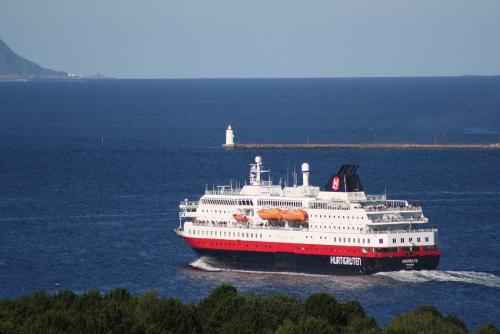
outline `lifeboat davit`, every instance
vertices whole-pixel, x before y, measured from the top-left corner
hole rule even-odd
[[[288,221],[294,222],[305,221],[308,217],[308,215],[306,211],[302,210],[282,210],[281,213],[282,219]]]
[[[280,220],[281,218],[281,210],[277,208],[273,209],[263,209],[265,208],[258,210],[258,214],[262,219],[267,220]]]
[[[233,218],[236,220],[240,222],[247,222],[249,220],[247,216],[240,214],[235,214],[234,213]]]

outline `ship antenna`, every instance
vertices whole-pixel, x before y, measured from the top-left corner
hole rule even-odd
[[[294,187],[298,186],[297,185],[297,177],[296,168],[294,164]]]
[[[289,173],[289,166],[287,163],[286,178],[285,183],[285,187],[288,187]]]

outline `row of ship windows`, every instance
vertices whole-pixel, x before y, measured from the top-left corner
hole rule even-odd
[[[213,210],[203,209],[200,211],[204,212],[209,213],[207,212],[222,213],[229,213],[229,211],[223,210]]]
[[[250,233],[236,232],[220,231],[192,230],[186,230],[189,235],[213,236],[241,237],[254,238],[263,238],[262,234],[256,233]]]
[[[397,238],[394,238],[392,239],[393,243],[397,243]],[[400,239],[401,243],[405,243],[405,238],[402,238]],[[421,242],[421,237],[417,237],[417,242]],[[429,237],[425,237],[425,242],[429,242]],[[408,240],[408,242],[412,242],[413,240],[414,239],[410,237]]]
[[[250,206],[254,205],[252,200],[247,198],[239,199],[233,199],[213,198],[205,198],[201,199],[202,204],[223,205],[243,205]]]
[[[338,205],[331,205],[327,203],[316,203],[312,202],[308,204],[311,209],[315,209],[334,210],[349,210],[349,207],[340,204]]]
[[[311,228],[321,228],[328,229],[326,228],[332,229],[332,226],[333,226],[333,229],[346,229],[345,225],[344,227],[343,225],[342,228],[339,226],[334,225],[325,226],[327,225],[317,225],[311,224]],[[352,227],[352,229],[355,230],[361,230],[361,228],[359,227],[356,228]],[[349,229],[350,231],[351,227],[347,227],[348,231]]]
[[[232,232],[197,230],[187,230],[188,235],[214,236],[237,237],[258,238],[263,238],[262,234],[255,233]],[[357,238],[357,243],[370,244],[370,239],[361,238]],[[338,237],[338,242],[351,243],[351,238],[345,238]],[[323,240],[327,240],[327,236],[320,236],[319,238]],[[313,236],[307,236],[306,234],[306,239],[313,239]],[[337,243],[337,237],[333,237],[333,241]],[[356,244],[356,238],[352,238],[352,242]],[[382,244],[383,239],[380,239]]]
[[[253,206],[254,204],[252,200],[247,198],[239,199],[234,199],[212,198],[204,198],[200,201],[204,204],[219,205],[230,205],[235,206],[233,205]],[[302,202],[298,201],[291,201],[269,200],[262,200],[257,201],[258,206],[263,206],[286,207],[302,207]],[[346,210],[349,208],[341,208],[337,208],[338,209]]]
[[[333,242],[337,242],[351,243],[351,239],[349,236],[348,238],[344,237],[333,237]],[[358,244],[361,243],[366,244],[364,243],[370,244],[370,239],[364,239],[366,238],[360,239],[362,238],[357,238],[357,242]],[[328,238],[325,236],[321,236],[318,238],[326,240]],[[306,235],[306,239],[313,239],[313,236],[310,236]],[[356,243],[356,238],[352,238],[352,242],[355,243]],[[382,240],[384,239],[379,239]]]
[[[221,231],[191,230],[186,230],[189,235],[214,236],[235,237],[258,238],[263,238],[262,234],[254,233],[233,232]],[[338,237],[338,242],[351,243],[351,239],[349,236],[348,238],[344,237]],[[357,238],[357,243],[370,244],[370,239],[361,238]],[[323,240],[327,240],[327,236],[320,236],[319,238]],[[313,236],[306,235],[306,239],[313,239]],[[337,243],[337,237],[333,237],[333,241]],[[352,242],[356,244],[356,238],[352,238]],[[379,239],[379,243],[383,245],[383,239]],[[428,242],[428,237],[426,237],[424,241]],[[404,243],[404,238],[401,238],[401,242]],[[420,242],[420,238],[417,238],[417,242]],[[412,240],[412,238],[409,238],[410,243]],[[393,239],[394,244],[396,241],[396,239]]]
[[[311,217],[320,218],[336,218],[340,219],[341,217],[340,215],[338,216],[333,215],[333,217],[330,215],[319,215],[313,214],[315,215],[311,215]],[[349,218],[356,219],[364,219],[364,217],[356,216],[342,216],[342,219],[351,219]]]
[[[257,202],[258,206],[265,206],[284,207],[302,207],[302,202],[298,201],[289,201],[273,200],[259,199]]]

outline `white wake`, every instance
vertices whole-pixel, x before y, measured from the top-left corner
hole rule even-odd
[[[496,288],[500,288],[500,277],[491,273],[468,271],[449,271],[424,270],[420,271],[407,271],[385,272],[378,273],[374,275],[388,277],[399,281],[416,283],[433,281],[452,282],[461,282],[482,285]]]
[[[500,277],[492,273],[468,271],[441,271],[437,270],[405,271],[380,272],[373,275],[363,276],[341,276],[323,275],[302,273],[290,272],[271,272],[243,270],[225,269],[214,267],[207,263],[202,256],[190,264],[192,267],[209,272],[219,272],[250,273],[274,275],[285,275],[299,277],[307,277],[311,278],[318,277],[324,280],[325,277],[329,277],[333,281],[340,283],[351,283],[355,284],[359,281],[365,285],[370,283],[377,284],[376,280],[369,279],[372,277],[385,277],[402,282],[415,283],[420,283],[433,281],[446,282],[461,282],[471,284],[476,284],[496,288],[500,288]]]
[[[189,264],[192,266],[192,267],[206,271],[213,272],[222,271],[222,269],[214,267],[205,262],[204,258],[202,257]]]

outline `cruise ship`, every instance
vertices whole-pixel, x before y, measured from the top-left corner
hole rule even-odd
[[[421,205],[404,200],[387,199],[386,195],[365,195],[358,171],[358,165],[344,164],[321,188],[309,184],[310,168],[308,162],[301,165],[302,185],[287,185],[275,184],[265,176],[269,171],[264,169],[261,156],[256,156],[255,163],[250,164],[249,182],[241,187],[236,185],[218,186],[205,190],[205,194],[197,201],[183,200],[179,206],[179,226],[175,231],[207,264],[215,268],[237,270],[308,273],[329,275],[344,274],[370,274],[383,271],[416,270],[434,270],[438,265],[441,252],[438,248],[438,229],[425,227],[429,220],[424,216]]]

